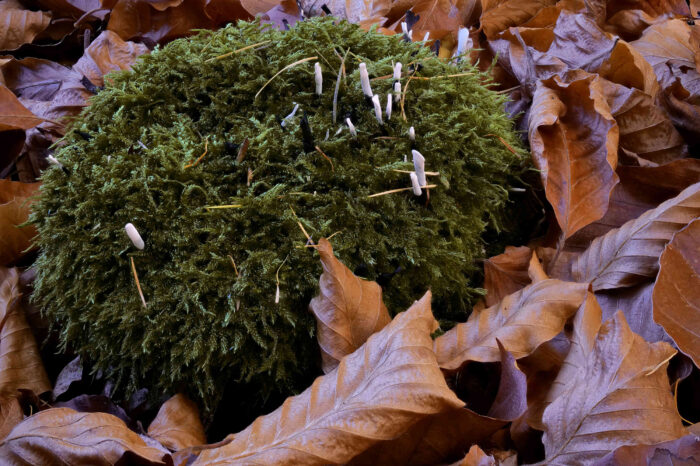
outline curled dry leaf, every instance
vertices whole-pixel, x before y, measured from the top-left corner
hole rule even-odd
[[[23,420],[24,414],[17,395],[0,395],[0,441],[6,437],[15,426]]]
[[[639,52],[627,42],[623,40],[619,40],[615,45],[610,55],[602,64],[598,70],[598,74],[602,77],[610,81],[624,86],[628,88],[635,88],[644,92],[653,98],[656,98],[660,87],[653,68]]]
[[[206,436],[199,415],[197,405],[182,394],[176,394],[163,404],[148,429],[148,435],[169,449],[174,451],[206,443]]]
[[[689,434],[676,440],[650,445],[627,445],[619,447],[602,458],[595,462],[594,466],[624,466],[638,464],[645,464],[649,465],[656,464],[680,465],[687,464],[700,464],[700,437],[694,434]]]
[[[51,21],[51,14],[41,11],[33,11],[26,9],[16,0],[4,0],[0,5],[0,50],[12,50],[17,48],[26,43],[31,43],[35,37],[47,28]]]
[[[521,289],[530,283],[530,278],[528,275],[528,268],[532,252],[528,247],[523,246],[519,247],[507,246],[504,253],[490,258],[484,261],[484,287],[487,291],[485,299],[485,303],[487,307],[495,305],[508,295],[513,293]]]
[[[623,2],[608,2],[606,10],[607,18],[605,26],[607,30],[628,40],[635,39],[652,24],[663,22],[671,18],[678,17],[687,18],[690,13],[686,0],[657,0],[653,1],[641,0],[632,0]]]
[[[692,358],[696,366],[700,366],[700,219],[697,219],[674,235],[662,254],[659,261],[660,267],[659,272],[653,291],[653,311],[654,321],[661,325],[672,338],[682,352]]]
[[[368,337],[385,327],[391,320],[386,307],[382,300],[382,289],[377,283],[360,279],[334,256],[330,242],[324,238],[319,241],[317,249],[320,255],[323,271],[320,280],[320,294],[311,301],[309,308],[317,319],[317,337],[321,351],[323,371],[327,373],[336,368],[341,359],[363,345]]]
[[[8,265],[18,260],[24,256],[26,251],[31,245],[31,240],[36,234],[36,228],[32,225],[19,227],[28,220],[32,199],[37,192],[41,183],[23,183],[1,179],[0,184],[0,265]]]
[[[514,26],[519,26],[525,23],[532,18],[541,10],[546,7],[554,5],[557,0],[482,0],[482,14],[480,20],[481,26],[488,39],[494,39],[498,33]]]
[[[478,1],[474,0],[420,0],[412,6],[411,11],[419,17],[412,29],[413,40],[422,40],[427,32],[430,32],[430,40],[440,39],[444,43],[456,43],[459,29],[464,26],[472,23],[478,8]],[[448,39],[444,38],[448,34],[452,36]]]
[[[448,387],[435,359],[430,333],[438,327],[430,309],[431,294],[429,292],[407,311],[399,314],[384,329],[370,337],[362,347],[344,358],[335,370],[315,380],[311,387],[298,396],[289,398],[273,413],[260,417],[242,432],[229,436],[230,442],[218,448],[202,451],[194,464],[199,465],[231,464],[239,461],[266,464],[322,464],[346,462],[379,441],[394,439],[423,417],[460,407],[464,405]]]
[[[497,431],[506,425],[507,421],[480,415],[466,408],[459,408],[426,417],[412,426],[404,433],[395,439],[379,443],[357,456],[348,464],[352,466],[371,465],[433,465],[455,460],[464,454],[466,449],[470,445],[485,441]]]
[[[86,77],[94,84],[98,86],[104,86],[103,76],[112,71],[129,69],[138,56],[148,53],[149,49],[144,45],[133,42],[123,41],[118,35],[111,31],[105,30],[95,39],[85,51],[83,55],[73,67],[74,70]]]
[[[3,85],[4,81],[0,74],[0,144],[3,149],[0,153],[0,172],[4,171],[6,167],[13,163],[16,158],[21,151],[25,140],[25,131],[43,122],[43,119],[39,118],[26,108],[17,98],[12,91]]]
[[[446,370],[455,371],[461,368],[467,361],[493,362],[502,360],[496,339],[506,346],[516,359],[526,356],[531,353],[541,344],[553,338],[563,329],[567,320],[575,313],[585,296],[587,285],[548,279],[528,286],[520,291],[506,297],[497,305],[471,315],[466,323],[459,324],[435,340],[434,347],[440,367]]]
[[[527,410],[527,401],[526,397],[527,387],[526,375],[519,369],[513,356],[498,339],[497,341],[501,357],[501,371],[498,391],[495,399],[488,413],[489,418],[490,417],[511,421],[517,418]]]
[[[88,464],[94,466],[112,466],[125,458],[133,460],[128,464],[165,465],[165,459],[168,455],[156,448],[150,447],[135,433],[128,429],[121,420],[109,414],[101,413],[80,413],[68,408],[54,408],[39,412],[18,424],[0,444],[0,457],[10,464],[31,466],[39,464]]]
[[[700,182],[688,187],[677,196],[662,203],[656,208],[594,240],[586,250],[572,262],[572,274],[577,281],[591,283],[594,291],[632,286],[636,284],[654,278],[658,269],[658,259],[671,236],[700,214]]]
[[[619,130],[600,88],[593,75],[565,83],[557,76],[538,83],[534,97],[529,120],[529,134],[534,163],[540,171],[547,199],[553,208],[564,238],[568,238],[577,231],[602,217],[606,212],[611,191],[618,182],[618,178],[614,171],[617,164],[617,149],[619,137]]]
[[[496,466],[496,462],[493,456],[487,454],[477,445],[472,445],[467,454],[463,459],[452,464],[451,466]]]
[[[666,371],[667,364],[676,351],[665,342],[650,344],[630,330],[621,311],[612,319],[607,321],[600,327],[591,352],[585,360],[584,364],[575,371],[574,378],[563,391],[544,411],[543,420],[545,431],[543,438],[547,464],[587,464],[622,445],[633,444],[657,443],[676,439],[686,434],[675,405]],[[570,357],[581,357],[575,353]]]

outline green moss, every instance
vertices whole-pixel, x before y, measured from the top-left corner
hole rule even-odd
[[[118,379],[123,394],[145,385],[155,393],[184,388],[211,409],[231,378],[260,385],[260,397],[272,390],[293,390],[296,376],[318,371],[313,319],[306,307],[317,290],[321,266],[297,222],[315,239],[331,236],[335,252],[350,268],[364,267],[370,280],[401,267],[385,289],[385,301],[393,312],[400,311],[430,288],[436,297],[436,314],[442,319],[464,319],[478,290],[469,282],[483,253],[482,232],[498,226],[513,175],[521,172],[520,161],[493,134],[519,149],[512,125],[502,110],[504,99],[480,84],[486,77],[467,64],[441,61],[427,49],[327,18],[303,21],[286,33],[246,22],[172,43],[142,58],[131,71],[113,75],[72,129],[56,156],[70,172],[47,170],[33,216],[41,235],[35,298],[60,329],[62,341]],[[380,126],[361,92],[358,63],[365,61],[371,78],[390,75],[395,62],[420,66],[415,76],[437,79],[411,79],[405,99],[405,121],[397,104],[391,119]],[[395,170],[412,170],[409,126],[416,129],[415,147],[426,157],[426,170],[437,171],[429,201],[408,191],[372,198],[367,195],[410,185],[409,175]],[[320,99],[314,94],[313,59],[282,72],[254,97],[270,78],[292,62],[316,55],[323,68],[324,90]],[[332,121],[333,92],[341,56],[346,54],[346,76],[340,80],[338,123]],[[306,113],[314,141],[333,163],[314,150],[305,151],[301,120]],[[123,229],[129,221],[137,227],[147,247],[135,249]],[[371,82],[384,107],[393,80],[383,79]],[[133,258],[148,307],[142,306],[129,264]],[[241,163],[232,144],[241,144],[247,137],[250,147]],[[348,113],[359,133],[355,140],[342,122]],[[283,129],[279,122],[296,104],[301,108]],[[214,57],[265,41],[269,41],[221,59]],[[209,209],[204,206],[231,204],[240,208]],[[196,166],[186,167],[205,151],[209,150]],[[276,304],[277,278],[281,295]]]

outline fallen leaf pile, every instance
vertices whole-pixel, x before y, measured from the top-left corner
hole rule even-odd
[[[700,362],[700,24],[700,2],[675,0],[614,2],[599,0],[288,0],[6,0],[0,3],[0,370],[0,454],[3,464],[403,464],[510,465],[543,461],[547,464],[700,464],[700,459]],[[117,404],[111,397],[111,381],[84,370],[80,358],[54,351],[46,324],[30,302],[34,228],[26,223],[41,172],[50,164],[53,145],[114,70],[127,69],[141,55],[176,38],[258,15],[276,27],[291,27],[304,16],[330,14],[431,46],[441,58],[470,60],[492,75],[491,87],[510,98],[506,106],[529,145],[536,170],[532,190],[546,216],[545,228],[484,262],[484,298],[463,322],[442,330],[433,317],[429,289],[406,311],[390,317],[379,284],[359,278],[334,256],[331,241],[323,239],[309,249],[322,263],[318,296],[311,301],[324,373],[305,390],[235,434],[208,438],[196,404],[179,393],[153,407],[143,391]]]

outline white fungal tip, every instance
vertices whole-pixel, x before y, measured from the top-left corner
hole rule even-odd
[[[410,172],[410,177],[412,185],[413,192],[415,196],[420,196],[422,193],[421,187],[417,176],[415,172]]]
[[[410,34],[409,33],[408,29],[407,24],[406,22],[401,22],[402,33],[406,35]]]
[[[393,75],[393,79],[396,80],[400,80],[402,71],[402,64],[401,62],[397,62],[394,66]]]
[[[346,120],[345,120],[350,132],[351,133],[353,137],[357,137],[357,132],[355,127],[351,121],[350,118],[346,118]]]
[[[48,154],[47,159],[49,162],[50,163],[57,166],[57,167],[61,168],[64,166],[53,156]]]
[[[473,48],[473,42],[469,34],[469,30],[466,28],[460,28],[458,35],[458,43],[456,51],[457,56],[464,54],[467,50]]]
[[[411,141],[415,141],[415,130],[413,126],[411,126],[408,131],[409,138]]]
[[[430,38],[430,31],[427,31],[424,36],[423,41],[424,42],[428,42]]]
[[[135,227],[132,223],[128,223],[124,226],[126,233],[132,242],[135,247],[140,250],[144,250],[145,244],[139,233]]]
[[[278,304],[280,300],[280,289],[278,284],[276,288],[275,300],[275,304]]]
[[[372,97],[372,101],[374,108],[375,116],[380,125],[383,125],[382,115],[382,111],[379,99],[379,95],[375,95]]]
[[[401,93],[401,83],[398,81],[397,80],[394,84],[394,99],[397,104],[400,99]]]
[[[392,112],[392,94],[388,92],[387,97],[386,112],[387,120],[390,120]]]
[[[367,69],[365,63],[360,63],[359,68],[360,72],[361,84],[364,95],[371,98],[373,95],[371,88]]]
[[[425,171],[425,159],[423,155],[418,151],[414,149],[412,152],[415,174],[416,173],[420,186],[426,186],[427,184],[426,176]]]
[[[315,72],[315,76],[316,94],[321,96],[322,92],[322,82],[323,80],[321,67],[320,63],[316,62],[314,66]]]

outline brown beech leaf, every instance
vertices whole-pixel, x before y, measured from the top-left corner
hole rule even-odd
[[[467,361],[493,362],[502,360],[496,339],[500,340],[508,349],[516,359],[526,356],[534,351],[540,344],[551,339],[563,329],[567,320],[575,313],[585,296],[587,285],[550,279],[532,284],[517,292],[504,298],[500,303],[477,313],[472,313],[467,322],[459,324],[435,340],[434,347],[440,367],[446,370],[455,371],[461,368]]]
[[[655,166],[618,166],[617,173],[621,181],[614,189],[611,197],[608,210],[603,218],[579,231],[566,242],[566,247],[572,250],[584,251],[594,239],[607,233],[611,230],[619,227],[628,221],[635,219],[647,211],[656,207],[661,203],[676,196],[684,189],[693,184],[700,182],[700,160],[689,158],[677,160],[663,165]]]
[[[697,219],[676,233],[666,247],[659,260],[659,273],[653,291],[653,311],[654,321],[661,325],[672,338],[682,352],[692,358],[696,366],[700,366],[700,219]]]
[[[674,233],[682,228],[700,214],[700,182],[688,187],[677,196],[664,202],[654,209],[649,211],[600,237],[596,238],[586,250],[572,262],[572,274],[577,281],[591,283],[594,291],[632,286],[655,277],[658,269],[658,260],[666,244]]]
[[[553,208],[564,238],[568,237],[587,225],[603,217],[607,209],[611,191],[618,182],[618,178],[614,171],[617,164],[617,149],[619,137],[619,130],[593,74],[583,78],[566,83],[556,76],[537,84],[529,119],[529,133],[534,162],[541,173],[547,199]]]
[[[511,421],[517,418],[527,410],[527,401],[526,397],[527,387],[526,375],[520,370],[512,354],[497,340],[498,345],[501,357],[501,371],[499,387],[494,401],[488,413],[489,418],[490,417]]]
[[[95,39],[85,51],[84,54],[73,67],[74,70],[86,77],[94,84],[98,86],[104,86],[103,76],[112,71],[129,69],[139,55],[148,53],[149,49],[144,45],[133,42],[123,41],[118,35],[111,31],[105,30]]]
[[[625,445],[619,447],[594,463],[594,466],[616,466],[639,465],[643,464],[652,465],[683,465],[700,464],[700,437],[694,434],[690,434],[674,440],[651,445]]]
[[[127,428],[123,421],[109,414],[103,413],[80,413],[68,408],[54,408],[39,412],[18,424],[0,444],[0,457],[10,464],[31,466],[41,464],[88,464],[92,466],[113,465],[121,461],[132,460],[121,464],[165,465],[165,460],[169,455],[161,450],[148,446],[138,435]]]
[[[323,371],[327,373],[336,368],[341,359],[363,345],[368,337],[385,327],[391,320],[386,307],[383,302],[381,287],[375,282],[366,281],[356,276],[334,256],[330,242],[324,238],[319,241],[317,249],[320,255],[323,271],[319,281],[321,294],[313,299],[308,307],[317,319],[317,337],[321,351]]]
[[[413,40],[422,40],[426,32],[430,32],[430,36],[431,40],[441,39],[444,42],[448,42],[444,39],[447,34],[451,34],[451,40],[456,42],[459,29],[467,24],[477,8],[478,1],[474,0],[420,0],[413,5],[411,9],[414,14],[419,15],[418,20],[412,28]]]
[[[487,291],[485,299],[485,303],[487,307],[495,305],[508,295],[513,293],[521,289],[530,283],[530,278],[528,275],[528,268],[532,253],[531,249],[525,246],[517,247],[508,246],[502,254],[489,258],[484,261],[484,287]]]
[[[514,26],[519,26],[525,23],[532,18],[541,10],[546,7],[554,5],[557,0],[481,0],[482,8],[482,14],[480,20],[481,26],[488,39],[494,39],[498,33]]]
[[[43,119],[35,115],[21,104],[13,92],[4,85],[0,85],[0,132],[15,130],[24,130],[29,129],[43,122]]]
[[[448,387],[435,359],[430,334],[438,327],[430,309],[431,294],[429,292],[407,311],[399,314],[385,328],[371,336],[363,346],[343,359],[335,370],[319,378],[302,394],[289,398],[273,413],[260,417],[242,432],[229,436],[230,442],[218,448],[202,451],[194,464],[199,465],[229,464],[239,462],[267,464],[321,464],[346,462],[379,441],[394,439],[423,417],[463,406],[464,405]]]
[[[595,340],[601,325],[602,311],[594,295],[590,291],[576,313],[573,324],[573,330],[569,338],[570,344],[565,358],[562,362],[556,377],[552,382],[550,388],[533,395],[528,407],[527,420],[528,424],[536,429],[543,430],[542,415],[545,409],[560,396],[567,391],[575,379],[576,375],[586,364],[593,351]]]
[[[690,13],[686,0],[632,0],[623,2],[606,2],[606,13],[607,17],[604,27],[610,32],[619,35],[628,41],[638,38],[650,25],[663,22],[671,18],[687,18]]]
[[[21,294],[19,282],[19,271],[15,268],[10,269],[0,266],[0,393],[15,393],[19,389],[28,389],[38,395],[51,390],[51,385],[46,374],[34,336],[26,320],[20,299]]]
[[[472,445],[467,454],[463,459],[452,464],[451,466],[496,466],[496,462],[493,456],[487,454],[477,445]]]
[[[20,404],[18,396],[14,395],[10,395],[8,396],[0,396],[0,441],[5,438],[14,427],[24,419],[24,416],[22,408]]]
[[[626,87],[639,89],[653,98],[657,96],[660,87],[653,68],[639,52],[629,43],[623,40],[618,40],[610,55],[602,64],[598,70],[598,74],[602,77],[608,80]]]
[[[197,405],[182,394],[176,394],[163,404],[148,429],[148,435],[156,440],[169,449],[174,451],[206,443],[206,436],[199,415]]]
[[[51,14],[41,11],[33,11],[26,9],[16,0],[4,0],[0,5],[0,50],[12,50],[17,48],[26,43],[31,43],[35,37],[47,28],[51,21]]]
[[[455,460],[462,456],[469,446],[486,440],[497,431],[506,425],[507,421],[480,415],[466,408],[457,408],[446,412],[429,416],[415,424],[400,436],[395,439],[378,443],[353,459],[349,464],[354,466],[367,465],[432,465]]]
[[[28,220],[31,204],[31,197],[36,194],[41,183],[23,183],[1,179],[0,184],[0,266],[10,264],[18,260],[25,255],[25,251],[31,246],[31,240],[36,234],[36,228],[32,225],[19,227]]]
[[[686,434],[675,405],[666,370],[668,362],[676,351],[665,342],[649,344],[629,329],[623,314],[620,312],[601,326],[591,352],[585,360],[585,364],[577,369],[568,387],[544,410],[543,421],[545,431],[543,438],[547,464],[588,464],[620,446],[627,444],[657,443],[676,439]]]

